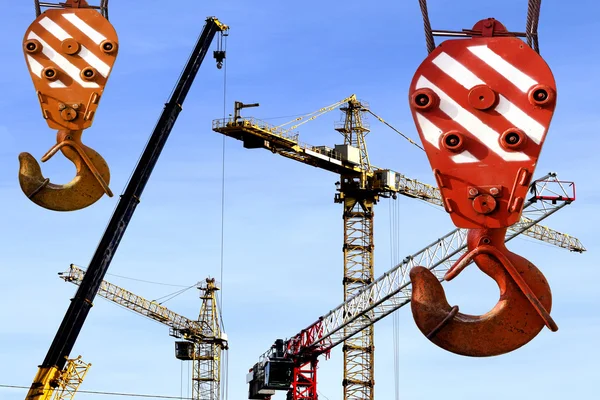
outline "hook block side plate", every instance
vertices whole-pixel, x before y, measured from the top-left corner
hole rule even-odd
[[[544,59],[517,37],[490,36],[444,41],[418,67],[409,88],[409,101],[412,114],[446,207],[455,225],[461,228],[498,228],[511,226],[519,220],[529,185],[554,112],[556,101],[556,87],[553,75]]]
[[[113,25],[97,11],[87,8],[64,8],[47,10],[34,20],[25,33],[23,41],[23,49],[27,65],[39,100],[43,115],[50,128],[60,130],[81,130],[91,126],[97,108],[118,53],[118,38]]]

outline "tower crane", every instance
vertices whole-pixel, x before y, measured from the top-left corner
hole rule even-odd
[[[415,253],[404,258],[401,263],[392,268],[344,302],[319,318],[312,324],[287,340],[277,339],[271,348],[261,355],[258,362],[249,370],[246,380],[249,386],[248,399],[269,399],[279,390],[288,391],[287,400],[317,400],[317,369],[318,357],[322,355],[328,357],[333,348],[372,326],[378,321],[411,302],[412,287],[408,272],[415,266],[422,266],[432,271],[439,281],[443,281],[445,273],[459,259],[466,253],[467,230],[457,228]],[[535,225],[575,200],[574,183],[559,181],[555,174],[551,173],[533,182],[530,188],[532,196],[524,205],[524,213],[527,217],[514,225],[511,233],[505,237],[506,242],[521,234],[531,233],[537,229]],[[554,243],[557,238],[548,231],[548,235],[538,236],[539,240],[548,243]],[[573,251],[583,252],[586,248],[580,247]]]
[[[175,342],[175,354],[177,359],[193,362],[192,375],[192,400],[220,400],[221,374],[221,363],[223,351],[228,350],[228,344],[227,335],[223,332],[215,293],[219,290],[214,278],[207,278],[204,284],[198,286],[202,293],[200,297],[202,301],[199,314],[198,320],[191,320],[172,311],[156,302],[151,301],[104,280],[101,284],[98,295],[134,312],[168,326],[170,335],[184,340]],[[59,273],[60,278],[76,285],[80,285],[85,275],[85,271],[71,263],[69,270],[63,273]]]
[[[56,389],[66,382],[70,382],[72,370],[69,369],[69,355],[85,322],[94,300],[115,253],[139,203],[145,187],[179,115],[186,97],[215,36],[219,34],[221,41],[228,32],[228,26],[223,24],[215,17],[208,17],[189,58],[165,106],[119,201],[91,260],[86,273],[66,312],[45,358],[41,364],[26,396],[26,400],[50,400]],[[213,54],[219,68],[225,57],[225,51],[220,46]]]
[[[344,261],[344,301],[348,300],[374,281],[374,251],[373,228],[374,206],[381,198],[395,198],[398,194],[417,199],[439,206],[444,205],[438,188],[407,177],[393,170],[376,167],[370,163],[365,140],[369,130],[364,123],[364,114],[369,113],[387,126],[392,127],[353,95],[347,98],[282,125],[275,126],[255,118],[241,116],[241,109],[248,107],[255,107],[259,104],[245,104],[236,100],[233,117],[213,120],[213,131],[242,141],[244,147],[249,149],[260,148],[267,149],[274,153],[312,166],[340,174],[334,201],[343,205],[344,237],[343,251]],[[344,360],[344,374],[342,382],[345,400],[373,399],[374,365],[373,326],[369,325],[357,334],[348,337],[343,346]],[[309,145],[300,141],[295,128],[341,106],[343,121],[334,127],[344,138],[343,143],[334,147]],[[507,237],[519,233],[573,251],[580,251],[584,248],[576,238],[533,223],[529,218],[523,216],[519,224],[508,228]],[[354,330],[358,322],[354,321],[346,329]],[[518,230],[525,224],[530,228],[523,231]],[[296,123],[287,129],[282,126]]]

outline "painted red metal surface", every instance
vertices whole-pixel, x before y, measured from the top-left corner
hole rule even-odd
[[[115,29],[99,12],[91,8],[77,7],[64,8],[47,10],[34,20],[25,33],[23,41],[24,54],[44,117],[50,128],[61,130],[80,130],[90,127],[117,55],[118,49],[118,41]]]
[[[449,281],[457,276],[471,260],[485,273],[495,280],[500,292],[500,298],[495,307],[484,315],[471,315],[459,313],[457,306],[451,307],[447,300],[442,286],[435,275],[424,267],[416,267],[411,269],[410,275],[413,286],[411,301],[411,307],[416,324],[424,335],[436,345],[454,353],[474,357],[494,356],[510,352],[528,343],[546,326],[554,332],[559,328],[549,314],[552,303],[551,290],[543,274],[529,261],[511,252],[504,245],[506,227],[502,229],[477,229],[469,230],[467,241],[469,251],[446,273],[445,280]]]
[[[500,299],[492,310],[481,316],[458,313],[458,306],[451,307],[436,276],[424,267],[413,267],[410,273],[412,285],[411,306],[414,320],[423,334],[441,348],[462,355],[478,357],[499,355],[515,350],[533,339],[545,325],[552,331],[559,329],[549,315],[552,298],[550,289],[542,273],[526,259],[508,251],[504,245],[506,229],[519,221],[532,178],[553,114],[556,102],[556,88],[551,70],[542,58],[521,40],[510,35],[502,24],[492,18],[478,22],[471,31],[475,36],[469,39],[447,40],[434,49],[418,68],[411,83],[409,96],[412,113],[448,213],[457,227],[469,229],[467,240],[469,252],[455,263],[444,278],[450,281],[472,261],[485,273],[495,280],[500,290]]]
[[[81,143],[82,131],[92,125],[98,106],[118,52],[118,39],[114,27],[103,15],[83,0],[67,0],[57,8],[47,10],[39,15],[26,30],[23,40],[23,50],[43,116],[50,128],[58,130],[57,143],[42,157],[42,161],[47,161],[60,150],[76,167],[76,175],[68,184],[54,184],[42,174],[41,167],[31,154],[24,152],[19,155],[19,180],[22,191],[35,204],[54,211],[73,211],[88,207],[104,195],[113,196],[110,186],[110,171],[104,159],[95,151]]]
[[[410,85],[409,98],[412,114],[444,201],[445,207],[456,226],[463,228],[506,228],[519,220],[529,185],[552,118],[556,102],[556,87],[552,72],[541,56],[516,37],[493,36],[507,31],[503,25],[493,19],[477,22],[472,31],[482,31],[482,36],[468,39],[446,40],[430,53],[417,70]]]

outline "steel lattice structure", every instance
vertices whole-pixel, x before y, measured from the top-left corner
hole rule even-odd
[[[192,381],[192,398],[195,400],[220,400],[221,386],[221,349],[223,348],[221,327],[219,323],[219,317],[215,294],[216,290],[219,290],[215,283],[214,279],[206,279],[206,286],[199,288],[204,292],[201,296],[202,302],[198,320],[202,329],[203,340],[195,343]]]
[[[347,106],[340,108],[344,116],[343,122],[335,129],[344,135],[344,143],[359,150],[358,161],[361,172],[359,176],[342,174],[337,201],[343,203],[344,237],[343,253],[344,257],[344,302],[358,293],[374,279],[374,249],[373,208],[378,199],[378,192],[367,189],[367,175],[371,171],[365,139],[368,130],[363,121],[363,114],[366,109],[359,101],[353,99],[349,101]],[[372,400],[374,396],[374,329],[372,325],[346,340],[342,349],[344,354],[343,395],[344,400]],[[358,326],[355,321],[350,324]],[[346,326],[345,331],[352,328]]]
[[[433,271],[441,282],[445,273],[465,252],[467,229],[455,229],[421,250],[407,257],[399,264],[382,275],[356,295],[323,316],[315,323],[288,341],[291,354],[322,354],[388,315],[409,303],[411,296],[410,269],[416,266],[424,266]],[[571,203],[575,196],[566,193],[571,189],[565,183],[557,180],[555,174],[549,174],[550,179],[544,179],[534,182],[532,189],[535,196],[524,205],[523,217],[520,222],[512,226],[505,240],[509,241],[520,234],[528,232],[540,232],[540,240],[552,242],[557,238],[543,233],[536,224]],[[582,252],[586,249],[580,244],[573,251]],[[570,237],[574,242],[579,243],[578,239]]]
[[[228,349],[227,338],[222,331],[215,294],[217,287],[214,279],[206,278],[206,285],[198,287],[203,293],[200,297],[202,301],[198,320],[194,321],[178,314],[155,302],[146,299],[109,282],[103,280],[97,295],[123,307],[168,326],[171,336],[187,340],[176,344],[185,344],[182,349],[177,351],[177,358],[192,361],[192,400],[220,400],[221,367],[222,351]],[[58,274],[64,280],[80,286],[86,271],[72,264],[67,272]]]

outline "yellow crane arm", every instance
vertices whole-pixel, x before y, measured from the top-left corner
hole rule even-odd
[[[172,311],[156,302],[148,300],[107,281],[102,281],[98,295],[137,313],[166,325],[170,327],[170,332],[172,336],[189,340],[200,340],[204,337],[203,333],[203,329],[200,322],[191,320]],[[60,278],[68,282],[80,285],[85,274],[84,270],[71,263],[69,270],[65,272],[59,273]]]
[[[327,146],[315,146],[300,142],[298,134],[255,118],[239,116],[235,118],[215,119],[212,123],[212,130],[241,141],[246,148],[260,148],[269,149],[274,153],[309,165],[343,175],[366,174],[372,188],[385,195],[394,196],[398,194],[422,200],[435,205],[443,207],[440,191],[437,187],[409,178],[402,174],[389,169],[384,169],[373,166],[367,171],[363,171],[360,165],[359,149],[348,145],[336,145],[332,148]],[[522,234],[555,246],[578,252],[586,251],[579,239],[543,226],[536,225]],[[517,227],[510,227],[507,234],[516,233]],[[526,224],[528,221],[526,217],[522,217],[520,224]],[[367,110],[372,114],[385,123],[382,118]],[[355,97],[353,95],[345,101]],[[343,101],[335,104],[341,105]]]

